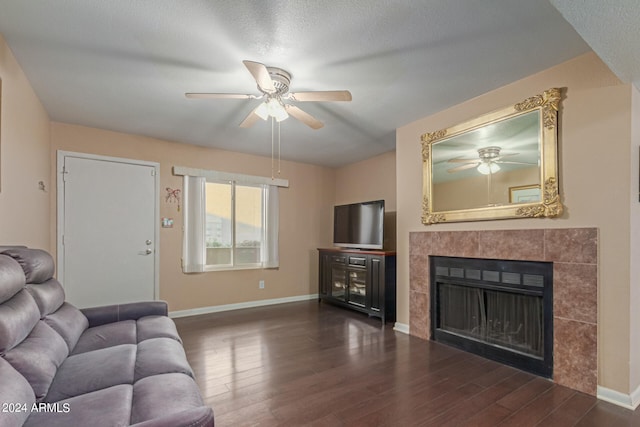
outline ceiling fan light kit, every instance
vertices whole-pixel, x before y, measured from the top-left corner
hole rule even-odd
[[[478,172],[484,175],[494,174],[500,170],[500,166],[498,164],[491,162],[482,162],[477,168]]]
[[[281,101],[275,98],[269,98],[268,100],[260,104],[257,109],[254,110],[254,113],[259,116],[263,120],[267,120],[267,118],[272,117],[278,122],[280,122],[290,117]]]

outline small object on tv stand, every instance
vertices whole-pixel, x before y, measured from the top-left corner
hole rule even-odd
[[[383,325],[388,321],[393,323],[396,319],[396,253],[388,251],[328,248],[319,250],[319,300],[364,313],[382,320]]]

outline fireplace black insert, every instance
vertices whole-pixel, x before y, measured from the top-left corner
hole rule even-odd
[[[431,333],[432,339],[550,379],[553,374],[553,284],[553,264],[549,262],[515,261],[432,256],[430,260],[431,282]]]

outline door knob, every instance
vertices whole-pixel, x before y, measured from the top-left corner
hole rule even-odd
[[[152,254],[153,250],[152,252],[152,249],[148,248],[147,250],[146,248],[145,254],[149,255]]]
[[[148,244],[148,246],[152,244],[152,241],[150,240],[145,240],[147,241],[145,242],[147,246]]]

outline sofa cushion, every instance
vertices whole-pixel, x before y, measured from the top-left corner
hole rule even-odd
[[[68,349],[62,338],[52,329],[42,321],[38,321],[36,325],[26,339],[5,354],[5,358],[29,383],[35,393],[37,402],[41,400],[46,394],[59,367],[68,355]]]
[[[40,284],[31,284],[27,285],[27,289],[31,294],[36,302],[40,311],[42,317],[43,317],[56,311],[61,307],[65,300],[65,294],[63,289],[59,282],[55,279],[50,279]]]
[[[73,350],[72,354],[78,354],[124,344],[136,344],[136,322],[133,320],[127,320],[88,328],[83,332]]]
[[[45,399],[46,402],[54,402],[121,384],[132,384],[134,379],[134,369],[136,357],[136,345],[120,345],[107,348],[69,356],[60,367]]]
[[[54,329],[58,333],[59,333],[66,343],[70,353],[74,349],[81,335],[88,327],[88,322],[85,316],[77,308],[70,304],[65,302],[58,310],[51,314],[47,315],[43,320]]]
[[[0,304],[10,299],[24,287],[25,283],[25,276],[19,264],[13,259],[5,255],[0,255]]]
[[[164,416],[159,418],[155,418],[139,423],[132,424],[132,427],[214,427],[214,418],[212,408],[207,406],[201,406],[199,407],[190,409]]]
[[[181,343],[182,342],[179,336],[174,322],[168,316],[147,316],[137,320],[137,342],[141,342],[147,339],[164,337],[173,339]]]
[[[36,304],[32,297],[25,288],[9,299],[0,305],[0,355],[4,354],[9,350],[17,345],[26,338],[40,319],[40,313]]]
[[[32,283],[36,284],[44,282],[53,277],[55,271],[55,267],[53,259],[50,254],[43,250],[26,248],[7,249],[3,253],[13,258],[19,263],[23,270],[26,277],[26,283]]]
[[[133,424],[149,420],[153,418],[159,418],[203,406],[203,402],[195,381],[189,376],[177,373],[157,375],[144,378],[136,382],[133,386],[133,402],[131,416],[131,423]]]
[[[170,338],[155,338],[146,340],[138,344],[134,380],[137,381],[148,376],[169,373],[182,373],[193,377],[193,373],[187,361],[183,347],[180,343]]]
[[[132,385],[119,385],[88,393],[55,403],[56,412],[47,411],[35,412],[31,414],[24,427],[44,426],[51,427],[90,426],[129,426],[132,398]]]
[[[35,401],[35,396],[32,388],[23,376],[19,373],[6,361],[0,357],[0,377],[2,384],[0,388],[0,402],[4,405],[14,405],[4,408],[0,416],[0,426],[18,426],[22,425],[29,415],[29,411]]]

